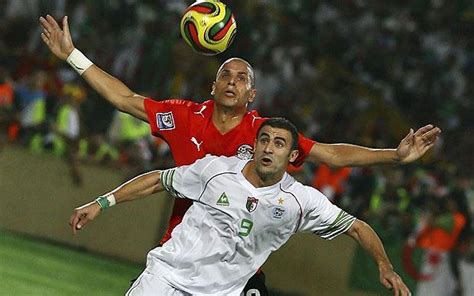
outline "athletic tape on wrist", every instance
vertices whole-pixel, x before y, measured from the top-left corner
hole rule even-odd
[[[113,194],[109,194],[107,195],[98,197],[95,201],[98,203],[102,211],[103,210],[104,210],[115,205],[116,204],[116,200]]]
[[[77,49],[75,48],[67,58],[67,63],[80,75],[82,75],[89,67],[93,65],[92,61],[91,61],[81,52]]]

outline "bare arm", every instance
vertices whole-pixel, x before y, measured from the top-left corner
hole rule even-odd
[[[410,291],[398,274],[393,271],[393,267],[388,258],[381,241],[373,229],[366,223],[360,220],[356,220],[351,227],[346,233],[348,235],[355,239],[373,258],[377,265],[379,270],[379,280],[387,289],[393,289],[395,295],[407,296],[411,295]]]
[[[135,93],[119,80],[99,68],[95,65],[91,65],[82,75],[89,85],[108,101],[118,109],[144,121],[148,121],[144,105],[144,97]],[[62,19],[62,29],[58,24],[54,18],[48,15],[44,18],[40,16],[40,22],[43,29],[41,36],[44,42],[55,56],[64,61],[65,61],[75,48],[73,44],[69,29],[67,15]]]
[[[412,162],[420,158],[429,150],[434,146],[441,132],[439,128],[432,125],[427,125],[414,132],[412,129],[401,142],[396,149],[374,149],[366,147],[348,144],[333,144],[315,143],[312,148],[308,157],[307,161],[315,163],[322,162],[334,167],[355,166],[363,166],[379,164],[394,164],[401,163],[403,164]]]
[[[159,192],[164,190],[160,177],[161,177],[161,171],[153,171],[138,176],[115,189],[109,193],[114,195],[117,204],[120,203],[142,198],[146,197],[154,193]],[[70,218],[69,223],[74,234],[86,224],[100,214],[101,208],[95,200],[75,209]]]

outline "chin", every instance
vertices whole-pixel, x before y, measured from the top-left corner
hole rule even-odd
[[[271,167],[260,166],[256,168],[256,170],[260,177],[262,178],[271,176],[275,174],[275,169]]]

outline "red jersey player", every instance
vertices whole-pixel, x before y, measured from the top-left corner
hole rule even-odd
[[[230,156],[237,156],[243,159],[250,159],[253,154],[252,149],[258,128],[265,119],[259,116],[255,110],[245,112],[239,124],[231,129],[223,133],[212,119],[217,104],[211,100],[200,104],[185,100],[169,100],[158,102],[145,98],[144,105],[153,134],[161,137],[168,143],[174,159],[177,166],[190,164],[208,154]],[[191,201],[184,199],[180,200],[176,199],[174,205],[167,232],[160,243],[164,243],[171,237],[171,233],[175,226],[180,223],[185,211],[191,206]],[[299,144],[300,155],[295,164],[301,164],[312,148],[314,142],[300,135]],[[241,59],[233,59],[239,64],[245,64]],[[229,71],[230,65],[222,70]],[[228,92],[235,87],[228,87]]]
[[[256,111],[247,111],[247,105],[254,101],[256,93],[253,69],[246,61],[236,58],[225,61],[217,72],[216,79],[212,86],[213,101],[209,101],[199,104],[184,100],[172,100],[157,102],[135,93],[120,81],[105,72],[95,65],[74,47],[68,27],[67,16],[62,19],[62,29],[50,15],[39,18],[44,31],[41,35],[43,40],[57,57],[68,62],[88,83],[94,89],[118,109],[150,123],[153,134],[163,137],[169,144],[174,158],[177,165],[189,164],[208,153],[219,155],[250,157],[255,133],[262,121]],[[411,130],[396,149],[374,149],[348,144],[325,144],[313,141],[300,136],[299,143],[301,156],[297,161],[297,165],[304,160],[317,163],[322,162],[332,166],[345,166],[370,165],[384,163],[409,163],[419,158],[434,145],[442,130],[429,124],[415,131]],[[173,211],[170,227],[167,233],[168,238],[173,227],[178,223],[188,205],[177,204]],[[246,289],[258,290],[260,295],[266,295],[266,288],[260,283],[251,279]]]

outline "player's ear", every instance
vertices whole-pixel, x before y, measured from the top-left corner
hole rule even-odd
[[[215,93],[215,80],[212,84],[212,85],[211,93],[209,93],[213,96]]]
[[[252,103],[255,99],[256,94],[257,90],[254,88],[253,87],[250,91],[250,94],[248,99],[248,103]]]
[[[290,153],[289,158],[289,162],[292,163],[296,160],[299,154],[299,150],[292,150]]]

